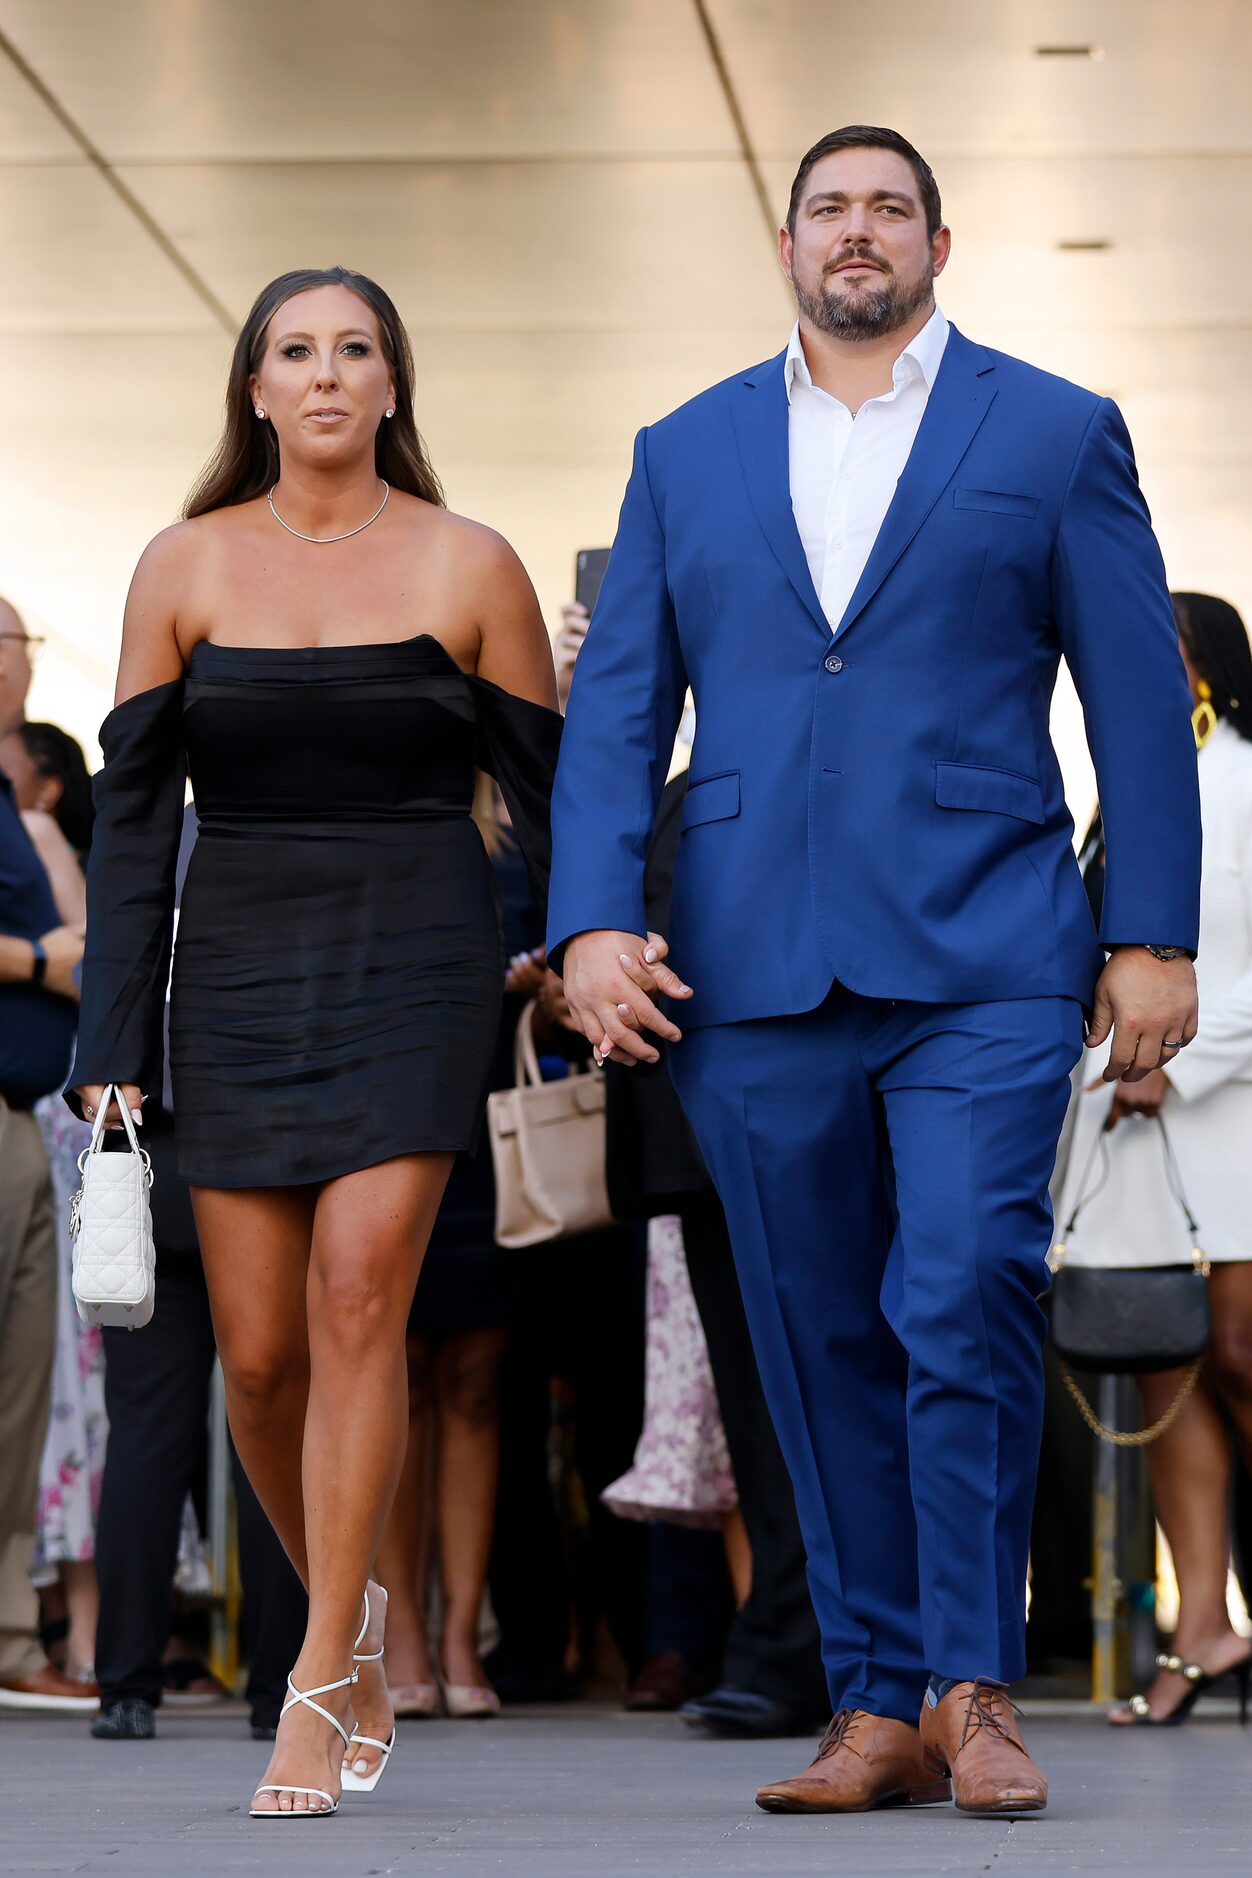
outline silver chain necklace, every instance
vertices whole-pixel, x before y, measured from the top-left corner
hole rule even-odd
[[[351,531],[330,537],[315,537],[304,534],[290,526],[279,514],[274,503],[274,486],[268,493],[267,498],[272,514],[281,527],[300,540],[318,545],[326,545],[348,539],[362,532],[380,517],[388,502],[390,493],[390,485],[384,481],[384,495],[378,508],[370,518]]]

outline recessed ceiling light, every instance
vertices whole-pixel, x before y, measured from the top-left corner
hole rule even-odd
[[[1043,58],[1062,58],[1083,59],[1094,62],[1102,62],[1106,55],[1103,47],[1089,44],[1049,44],[1034,47],[1035,56]]]
[[[1093,239],[1058,239],[1055,244],[1058,250],[1068,252],[1105,252],[1110,250],[1114,244],[1106,238],[1095,238]]]

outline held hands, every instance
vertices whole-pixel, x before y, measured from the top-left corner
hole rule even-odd
[[[85,1117],[94,1124],[99,1112],[105,1085],[82,1085],[75,1088],[75,1092],[81,1100]],[[136,1125],[142,1125],[142,1103],[145,1099],[136,1085],[120,1085],[120,1095]],[[119,1128],[123,1126],[122,1118],[116,1099],[109,1106],[106,1122],[107,1128]]]
[[[669,948],[660,934],[649,933],[645,941],[635,934],[618,931],[588,931],[572,939],[565,949],[564,986],[570,1014],[592,1046],[597,1064],[609,1060],[626,1065],[659,1061],[659,1053],[648,1040],[645,1031],[671,1042],[680,1042],[682,1033],[652,1002],[656,995],[685,999],[694,994],[664,962]]]
[[[1141,946],[1123,946],[1114,951],[1098,981],[1086,1049],[1098,1048],[1112,1035],[1111,1053],[1101,1080],[1137,1085],[1168,1067],[1180,1049],[1192,1041],[1198,1028],[1198,1001],[1193,964],[1185,957],[1160,962]],[[1126,1102],[1124,1112],[1147,1107],[1147,1103]]]

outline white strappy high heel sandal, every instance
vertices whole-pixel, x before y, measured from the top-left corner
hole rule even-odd
[[[301,1794],[318,1797],[326,1802],[326,1806],[316,1809],[292,1810],[250,1808],[250,1817],[261,1819],[279,1818],[329,1817],[338,1811],[339,1802],[326,1789],[301,1786],[288,1783],[263,1783],[255,1789],[254,1798],[262,1792]],[[305,1705],[333,1726],[348,1747],[350,1741],[348,1732],[334,1715],[317,1701],[315,1697],[356,1685],[359,1673],[354,1669],[349,1676],[306,1691],[299,1691],[289,1674],[287,1681],[289,1695],[280,1712],[280,1720],[295,1705]]]
[[[355,1732],[345,1740],[350,1756],[352,1747],[358,1745],[370,1746],[380,1751],[381,1759],[369,1775],[359,1775],[346,1763],[341,1774],[342,1792],[369,1793],[376,1787],[391,1756],[396,1740],[396,1729],[393,1725],[390,1737],[386,1742]],[[372,1653],[359,1653],[359,1646],[367,1635],[371,1616],[368,1586],[364,1593],[365,1617],[353,1647],[353,1664],[381,1661],[384,1655],[384,1648]]]

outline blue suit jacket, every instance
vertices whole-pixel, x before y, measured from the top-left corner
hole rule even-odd
[[[1058,662],[1065,655],[1082,700],[1107,834],[1107,880],[1100,942],[1197,945],[1200,856],[1197,774],[1187,691],[1164,574],[1122,417],[1113,402],[969,341],[953,329],[910,457],[856,591],[835,635],[822,614],[790,507],[784,354],[709,390],[639,435],[611,561],[574,679],[553,804],[555,850],[549,904],[549,951],[587,928],[644,931],[644,856],[688,682],[696,702],[696,731],[668,934],[675,964],[697,993],[681,1015],[689,1027],[814,1009],[836,979],[866,996],[945,1002],[1064,995],[1089,1003],[1103,959],[1076,863],[1048,715]]]

